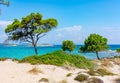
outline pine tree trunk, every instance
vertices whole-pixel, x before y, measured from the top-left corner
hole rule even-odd
[[[34,43],[33,47],[34,45],[34,49],[35,51],[37,57],[38,55],[38,51],[36,45]]]
[[[96,50],[96,55],[98,60],[100,60],[100,56],[99,58],[98,53]]]

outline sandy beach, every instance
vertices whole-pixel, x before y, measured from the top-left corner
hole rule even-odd
[[[82,73],[86,72],[88,70],[75,68],[70,70],[69,70],[63,67],[59,67],[51,65],[31,65],[27,63],[19,63],[15,61],[13,61],[9,59],[8,60],[2,61],[0,61],[0,83],[81,83],[79,82],[74,80],[74,79],[77,75],[77,74],[81,72]],[[100,78],[105,82],[103,83],[114,83],[114,79],[118,78],[120,74],[119,70],[120,68],[119,66],[115,65],[114,65],[115,67],[108,68],[111,69],[109,70],[115,73],[117,75],[109,76],[94,76]],[[29,71],[36,67],[38,70],[39,68],[39,72],[35,74]],[[46,81],[41,81],[42,78],[46,78],[49,80],[45,82]],[[69,77],[67,77],[67,73],[68,74],[71,73],[73,74]],[[88,83],[86,82],[80,82],[83,83]]]

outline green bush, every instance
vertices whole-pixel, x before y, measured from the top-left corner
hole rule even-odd
[[[22,59],[20,62],[26,62],[30,63],[34,65],[35,64],[48,64],[52,65],[63,66],[66,62],[69,63],[70,66],[74,66],[80,68],[86,68],[93,69],[94,67],[93,63],[89,60],[82,56],[73,54],[69,54],[63,51],[59,50],[57,51],[56,51],[52,53],[48,53],[44,55],[40,56],[36,56],[32,55],[34,56],[29,56]]]
[[[89,77],[83,74],[79,74],[81,75],[76,76],[74,80],[80,81],[81,82],[86,81],[88,78]]]
[[[115,56],[111,59],[116,58],[120,58],[120,56]]]

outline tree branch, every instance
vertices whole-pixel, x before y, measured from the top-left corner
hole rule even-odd
[[[40,36],[39,37],[40,34],[36,36],[36,40],[35,44],[37,44],[38,40],[47,34],[44,34]]]
[[[26,39],[25,41],[28,41],[26,42],[32,43],[32,41]]]
[[[41,38],[47,34],[44,34],[40,36],[37,38]]]

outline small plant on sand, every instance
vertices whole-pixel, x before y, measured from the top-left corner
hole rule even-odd
[[[120,65],[120,55],[119,58],[117,58],[111,59],[114,64],[119,65]]]
[[[48,82],[50,81],[46,78],[42,78],[38,81],[41,82]]]
[[[112,67],[113,65],[109,59],[101,59],[101,66],[106,67],[107,66]]]
[[[97,73],[102,76],[107,75],[114,75],[114,74],[110,72],[105,69],[100,68],[102,69],[97,69],[96,73]]]
[[[71,73],[69,73],[65,76],[69,77],[73,74]]]
[[[73,79],[80,82],[86,81],[88,78],[89,77],[83,74],[81,74],[77,76]]]
[[[94,78],[96,77],[93,78],[89,78],[87,83],[105,83],[99,78]]]
[[[95,71],[91,69],[87,72],[87,73],[92,76],[95,76]]]
[[[36,67],[32,68],[30,71],[29,69],[29,73],[35,74],[36,75],[40,73],[42,73],[42,71],[41,71]]]

